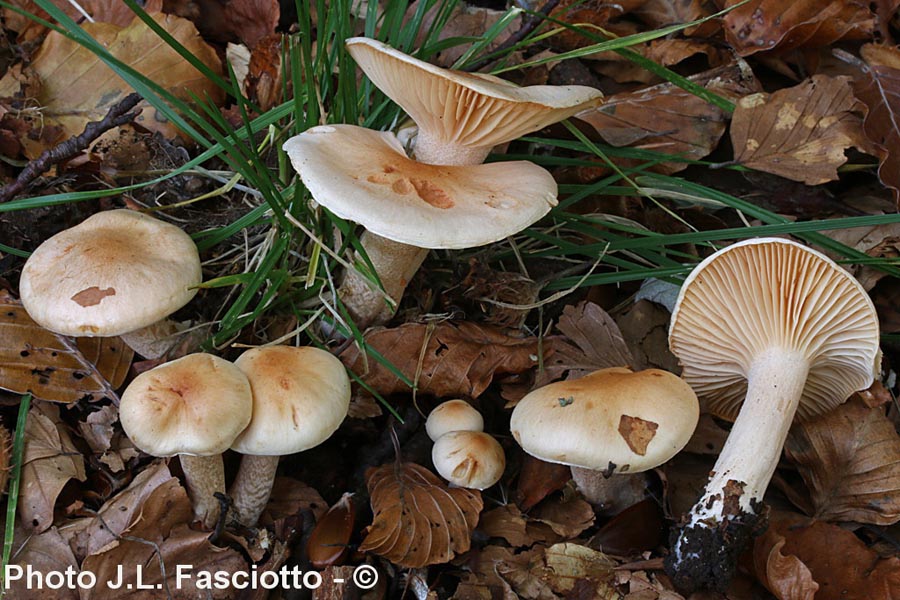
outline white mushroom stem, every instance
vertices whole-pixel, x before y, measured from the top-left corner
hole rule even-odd
[[[234,520],[248,527],[254,526],[257,522],[268,501],[272,491],[279,460],[279,456],[243,455],[238,473],[229,492],[233,502]]]
[[[492,146],[479,146],[475,147],[458,144],[452,144],[420,128],[417,134],[414,149],[415,159],[419,162],[437,165],[474,165],[483,163],[491,151]]]
[[[803,392],[810,366],[805,355],[797,351],[781,348],[771,348],[752,361],[747,376],[747,394],[702,496],[694,506],[673,547],[667,568],[679,574],[684,583],[697,579],[695,568],[709,574],[730,553],[739,553],[741,542],[750,532],[739,535],[735,528],[752,529],[758,517],[757,508],[774,473]],[[729,543],[735,536],[741,540]]]
[[[182,327],[173,320],[166,318],[145,327],[120,335],[121,340],[139,355],[150,360],[162,357],[173,347],[177,340],[176,336],[183,331]]]
[[[220,454],[205,456],[196,456],[181,454],[179,457],[187,485],[187,489],[193,504],[195,518],[201,521],[205,527],[210,528],[214,527],[218,520],[220,512],[220,504],[214,493],[219,492],[224,494],[225,488],[224,464]]]
[[[388,239],[366,230],[361,237],[361,243],[385,291],[378,289],[375,283],[355,269],[347,271],[339,290],[341,299],[357,326],[361,329],[374,325],[384,324],[393,316],[407,286],[427,256],[428,250]]]

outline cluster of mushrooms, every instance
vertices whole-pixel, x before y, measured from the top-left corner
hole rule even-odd
[[[509,424],[513,436],[526,452],[543,460],[570,465],[578,489],[598,508],[609,502],[609,487],[666,462],[684,447],[694,431],[701,410],[735,422],[701,497],[674,533],[666,568],[680,590],[726,587],[739,554],[761,524],[763,499],[792,422],[825,412],[872,383],[880,368],[879,328],[874,306],[858,282],[826,256],[787,239],[767,238],[736,243],[709,256],[686,278],[672,316],[668,343],[684,369],[681,377],[656,369],[634,372],[623,366],[535,389],[516,405]],[[492,148],[600,103],[599,91],[579,86],[515,86],[494,77],[443,70],[368,38],[351,38],[345,45],[371,81],[402,107],[418,126],[413,159],[393,134],[350,125],[319,125],[291,139],[283,146],[317,204],[366,228],[361,240],[367,258],[346,272],[338,293],[359,328],[386,323],[429,249],[457,249],[487,244],[516,233],[542,217],[556,203],[557,187],[549,172],[528,161],[481,164]],[[279,456],[307,450],[328,438],[347,416],[351,386],[343,365],[327,351],[274,345],[247,350],[233,363],[203,352],[165,363],[136,377],[121,396],[120,417],[124,429],[137,446],[153,456],[179,456],[198,519],[210,527],[220,516],[216,492],[226,492],[221,453],[230,448],[245,455],[230,491],[236,522],[255,525],[271,491]],[[181,229],[133,211],[115,210],[100,213],[44,242],[23,268],[20,287],[23,304],[35,321],[52,331],[71,336],[122,336],[140,355],[162,357],[177,326],[166,317],[192,299],[202,278],[196,246]],[[466,402],[455,399],[436,408],[426,422],[436,469],[453,484],[482,489],[497,483],[506,465],[503,450],[494,438],[484,433],[482,416]]]

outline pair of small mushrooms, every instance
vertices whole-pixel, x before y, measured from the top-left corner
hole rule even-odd
[[[358,327],[381,324],[390,319],[407,285],[431,249],[461,249],[488,244],[517,233],[545,215],[556,202],[557,185],[548,171],[528,161],[481,164],[492,148],[569,117],[600,103],[603,94],[586,86],[539,86],[519,87],[495,77],[443,69],[416,59],[369,38],[348,38],[346,48],[372,82],[406,111],[416,124],[415,160],[409,158],[395,135],[351,125],[325,125],[312,128],[286,141],[284,148],[314,200],[335,214],[366,227],[361,242],[384,291],[355,269],[346,273],[338,293]]]
[[[137,353],[147,358],[159,358],[171,347],[177,326],[167,317],[186,304],[195,296],[202,277],[199,253],[191,238],[180,228],[135,211],[119,209],[97,213],[75,226],[50,237],[34,251],[24,265],[20,281],[20,295],[24,308],[39,325],[53,332],[70,336],[104,337],[119,336]]]
[[[483,431],[484,425],[483,417],[477,410],[464,400],[457,399],[444,402],[431,411],[426,421],[426,432],[434,444],[432,451],[432,459],[438,473],[452,484],[466,488],[482,490],[492,486],[500,480],[505,469],[505,454],[502,447],[496,439]]]
[[[625,367],[614,367],[599,370],[577,379],[555,382],[530,392],[514,408],[510,423],[511,434],[527,453],[545,461],[570,466],[573,478],[581,494],[595,506],[605,509],[617,494],[617,488],[627,484],[623,477],[631,477],[665,463],[681,450],[693,434],[699,418],[699,405],[697,397],[689,385],[676,375],[655,368],[634,372]]]
[[[269,346],[251,349],[241,354],[234,363],[206,353],[191,354],[145,372],[135,378],[122,395],[119,417],[125,432],[138,448],[154,456],[165,457],[179,455],[196,517],[211,528],[219,518],[219,503],[214,494],[226,492],[222,453],[230,448],[244,455],[230,493],[233,500],[234,519],[247,526],[255,525],[269,498],[280,456],[301,452],[316,446],[328,439],[346,417],[351,394],[349,378],[341,362],[329,352],[312,347]]]

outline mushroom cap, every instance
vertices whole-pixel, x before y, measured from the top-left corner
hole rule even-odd
[[[376,86],[401,107],[416,122],[420,129],[447,143],[473,147],[489,147],[508,142],[574,115],[583,110],[598,105],[603,97],[599,90],[585,86],[518,86],[493,76],[444,69],[405,54],[379,41],[362,37],[346,39],[346,47],[359,66]]]
[[[270,456],[280,456],[300,452],[318,445],[330,437],[347,415],[351,394],[350,381],[343,364],[329,352],[313,347],[295,347],[279,345],[251,349],[244,352],[234,363],[249,379],[253,397],[253,416],[249,425],[234,441],[231,448],[243,454]]]
[[[622,366],[598,370],[578,379],[552,383],[529,393],[517,404],[512,414],[510,428],[514,437],[526,452],[544,461],[591,469],[621,472],[638,472],[648,470],[665,462],[682,449],[692,435],[699,418],[699,404],[695,394],[685,382],[675,375],[657,368],[634,372]]]
[[[193,298],[202,279],[198,250],[189,236],[178,227],[131,210],[118,209],[97,213],[80,223],[49,238],[34,251],[23,267],[20,283],[21,300],[29,315],[43,327],[57,333],[73,336],[114,336],[137,330],[157,322],[179,309]]]
[[[326,125],[311,128],[285,142],[284,147],[304,183],[318,202],[340,217],[362,224],[366,229],[391,240],[423,248],[469,248],[494,242],[524,229],[545,215],[556,202],[557,185],[548,171],[530,162],[519,161],[462,166],[443,166],[420,163],[408,158],[395,135],[350,125]]]
[[[466,401],[459,399],[444,401],[431,411],[426,421],[426,431],[431,440],[435,441],[445,434],[454,431],[483,431],[484,423],[481,413]]]
[[[697,393],[707,411],[725,419],[735,420],[747,391],[746,377],[753,360],[768,348],[779,347],[803,353],[811,365],[796,416],[805,419],[825,411],[845,401],[853,392],[870,386],[880,366],[879,323],[873,303],[857,280],[825,255],[792,241],[778,238],[758,238],[735,243],[709,256],[694,269],[683,284],[672,315],[668,344],[683,366],[683,377]]]
[[[495,484],[502,477],[506,462],[503,448],[495,438],[488,434],[478,431],[453,431],[441,436],[435,443],[432,450],[432,459],[438,473],[445,479],[455,485],[471,489],[483,490]]]
[[[162,457],[184,454],[196,456],[207,456],[220,454],[229,448],[235,438],[250,422],[252,411],[251,388],[246,376],[231,362],[207,353],[194,353],[163,364],[138,375],[123,392],[119,408],[120,421],[127,435],[136,446],[150,455]]]

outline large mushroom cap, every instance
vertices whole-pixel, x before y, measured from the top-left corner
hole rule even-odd
[[[318,202],[342,218],[362,224],[366,229],[391,240],[423,248],[466,248],[487,244],[519,232],[545,215],[556,202],[557,186],[551,175],[544,169],[528,161],[521,161],[462,166],[442,166],[419,163],[408,158],[395,135],[350,125],[326,125],[312,128],[288,140],[284,147],[304,183]]]
[[[246,376],[231,362],[207,353],[195,353],[161,365],[138,375],[122,394],[119,410],[121,424],[127,435],[137,447],[151,455],[160,457],[184,454],[195,456],[208,456],[220,454],[229,448],[234,439],[250,422],[252,407],[251,388]]]
[[[332,354],[314,347],[269,346],[247,350],[234,363],[247,375],[253,392],[253,417],[249,425],[234,441],[231,448],[243,454],[270,456],[279,456],[300,452],[318,445],[330,437],[347,415],[351,394],[350,381],[343,364]]]
[[[530,392],[515,406],[510,423],[511,433],[525,451],[541,460],[594,470],[607,470],[619,472],[641,472],[664,463],[682,449],[692,434],[699,418],[699,405],[695,394],[685,382],[671,373],[655,369],[633,372],[627,368],[615,367],[600,370],[574,380],[556,382]]]
[[[55,235],[39,246],[25,263],[20,282],[21,299],[26,310],[37,323],[54,332],[74,336],[111,336],[124,334],[158,322],[192,300],[202,276],[198,251],[190,237],[178,227],[134,211],[120,209],[97,213],[76,226]]]
[[[762,238],[735,243],[713,254],[698,265],[684,283],[672,316],[669,334],[670,347],[683,366],[683,376],[711,412],[723,418],[735,420],[747,389],[747,373],[754,359],[768,348],[778,347],[799,352],[809,360],[810,368],[797,416],[802,419],[825,411],[841,403],[854,392],[871,385],[879,364],[879,325],[875,308],[862,286],[847,272],[821,253],[786,239]]]
[[[566,118],[600,103],[603,94],[598,90],[585,86],[535,86],[519,87],[496,77],[443,69],[407,55],[377,40],[357,37],[346,40],[346,47],[361,68],[377,87],[404,109],[423,131],[447,143],[476,147],[490,147],[507,142]]]

